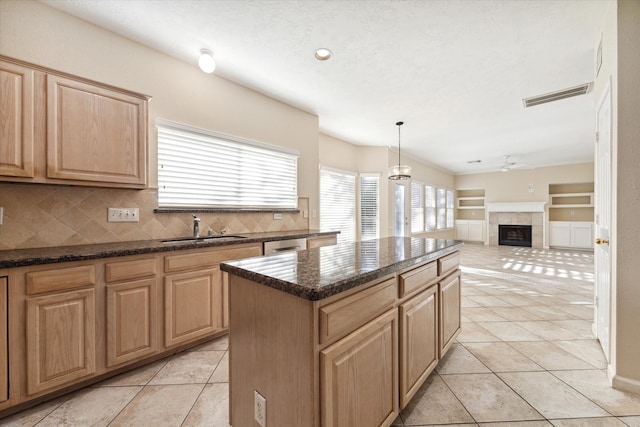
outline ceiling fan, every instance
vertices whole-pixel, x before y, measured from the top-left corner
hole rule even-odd
[[[513,168],[516,164],[515,162],[511,162],[509,161],[510,155],[506,155],[505,154],[503,163],[500,169],[503,172],[507,172]]]

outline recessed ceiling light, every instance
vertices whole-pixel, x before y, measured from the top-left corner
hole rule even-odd
[[[329,59],[332,55],[332,51],[326,48],[317,48],[315,52],[315,58],[321,61],[325,61]]]
[[[202,71],[206,73],[211,73],[215,70],[216,66],[215,60],[214,60],[212,51],[208,49],[201,49],[201,54],[198,61],[199,66]]]

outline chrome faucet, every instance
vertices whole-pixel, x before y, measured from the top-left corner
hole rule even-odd
[[[194,214],[192,214],[192,215],[194,219],[193,226],[193,237],[195,238],[199,238],[199,224],[201,220]]]

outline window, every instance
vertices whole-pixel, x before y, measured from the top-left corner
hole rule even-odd
[[[297,153],[281,148],[261,143],[223,135],[208,131],[158,119],[158,198],[160,207],[197,207],[263,209],[297,209]]]
[[[431,186],[425,186],[425,231],[436,231],[436,191],[435,187]]]
[[[425,206],[423,200],[424,188],[423,184],[415,181],[411,183],[411,233],[418,233],[424,231],[425,220],[424,216]]]
[[[360,174],[360,240],[374,239],[379,237],[379,174]]]
[[[322,166],[320,170],[320,227],[321,231],[341,231],[337,236],[338,242],[355,241],[356,237],[356,174],[351,172],[340,171]]]
[[[446,190],[446,228],[454,228],[454,190]]]
[[[432,231],[454,227],[454,191],[427,185],[425,188],[425,231]]]

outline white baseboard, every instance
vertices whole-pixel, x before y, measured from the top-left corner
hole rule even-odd
[[[610,375],[611,383],[613,388],[618,390],[625,391],[637,394],[640,394],[640,380],[637,380],[620,376],[621,375]],[[610,374],[612,372],[608,370]]]

